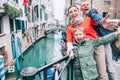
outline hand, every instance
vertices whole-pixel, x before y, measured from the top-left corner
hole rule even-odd
[[[108,19],[110,16],[110,14],[108,14],[102,21],[101,23],[104,28],[110,30],[112,30],[118,26],[117,23],[118,22],[113,21],[109,21]]]
[[[73,50],[70,50],[69,57],[70,59],[74,59],[74,54]]]
[[[60,69],[60,64],[58,64],[60,63],[56,64],[55,69],[58,70]]]

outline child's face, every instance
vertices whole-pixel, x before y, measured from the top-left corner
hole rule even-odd
[[[76,30],[73,34],[74,40],[78,43],[80,43],[85,37],[84,32],[82,31]]]
[[[86,16],[91,9],[91,5],[90,2],[86,1],[84,2],[82,2],[81,7],[81,9]]]
[[[69,17],[73,20],[74,20],[79,17],[80,13],[79,15],[79,11],[77,7],[71,7],[70,9],[69,7],[68,13]]]

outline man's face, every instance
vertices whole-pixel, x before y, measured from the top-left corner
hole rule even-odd
[[[91,9],[91,5],[90,2],[84,1],[86,2],[82,2],[81,7],[81,9],[86,16]]]
[[[73,35],[74,39],[77,43],[79,43],[83,40],[85,36],[83,32],[78,30],[76,31],[75,31]]]
[[[79,10],[75,7],[71,7],[68,12],[69,17],[73,20],[74,20],[79,17]]]

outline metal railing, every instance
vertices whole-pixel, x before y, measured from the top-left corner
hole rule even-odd
[[[70,59],[68,59],[68,55],[66,56],[65,56],[62,58],[58,60],[48,64],[42,67],[38,68],[38,72],[35,74],[38,74],[43,71],[45,73],[46,73],[46,70],[50,68],[54,65],[56,64],[64,61],[67,60],[64,66],[60,72],[59,73],[57,80],[60,80],[62,75],[62,74],[69,64],[70,63]],[[47,75],[46,77],[47,74],[44,74],[44,80],[47,80]],[[55,78],[55,74],[52,75],[54,75],[52,79],[54,80]],[[69,76],[71,75],[67,76],[67,77],[71,77]],[[70,78],[66,79],[69,80],[69,79]]]
[[[65,70],[66,68],[67,70],[66,76],[67,74],[66,79],[67,80],[73,80],[73,70],[71,62],[70,64],[71,60],[67,57],[70,57],[67,55],[62,58],[51,63],[45,65],[37,69],[37,71],[32,77],[36,78],[35,77],[36,75],[40,75],[39,76],[39,80],[61,80],[61,77],[63,73]],[[55,66],[55,64],[63,62],[64,60],[65,62],[65,63],[63,67],[60,71],[58,75],[57,79],[55,79],[55,71],[52,77],[50,76],[48,77],[52,79],[48,79],[47,72],[47,70],[53,67],[54,64]],[[23,76],[23,80],[26,80],[26,79],[27,78],[27,80],[28,80],[30,80],[28,78],[30,77],[30,79],[31,80],[31,76],[28,76],[24,77],[26,76]],[[43,76],[41,79],[41,74],[43,71]],[[37,80],[38,80],[38,77],[37,79]],[[33,78],[33,80],[34,80],[34,79]],[[35,79],[35,80],[36,80],[36,79]]]

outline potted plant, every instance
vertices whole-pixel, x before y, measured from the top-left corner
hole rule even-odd
[[[21,16],[22,14],[22,10],[21,9],[19,10],[11,6],[7,3],[4,3],[5,13],[5,15],[7,15],[11,18],[16,18]]]
[[[6,49],[5,51],[4,49],[0,51],[0,55],[4,56],[4,62],[5,64],[8,58],[8,55]]]

